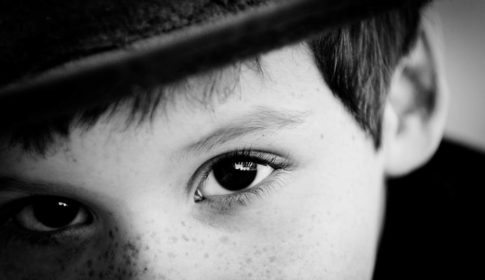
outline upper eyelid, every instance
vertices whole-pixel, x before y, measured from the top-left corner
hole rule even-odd
[[[270,154],[285,161],[284,168],[291,166],[290,161],[288,158],[277,153],[248,148],[244,148],[224,153],[210,159],[202,164],[195,172],[188,181],[186,189],[187,196],[190,200],[193,194],[198,187],[197,180],[205,180],[210,173],[210,170],[217,161],[227,157],[241,155],[242,152],[246,156],[251,157],[258,158],[257,155],[261,156]],[[283,165],[283,162],[280,163]]]
[[[76,205],[80,207],[81,208],[88,210],[86,206],[83,204],[73,199],[55,195],[29,195],[31,196],[27,196],[14,199],[2,205],[0,205],[0,210],[4,210],[5,208],[9,209],[9,213],[16,212],[14,211],[19,211],[25,207],[32,204],[37,201],[45,198],[52,199],[57,199],[61,201],[66,201]],[[0,212],[0,217],[4,214]]]
[[[109,201],[109,198],[102,194],[84,187],[62,182],[52,182],[38,181],[8,176],[0,176],[0,194],[5,193],[18,193],[17,197],[20,196],[24,197],[27,196],[49,196],[62,197],[91,207],[93,203],[98,203],[102,201]]]
[[[269,161],[269,156],[265,156],[270,154],[272,159],[277,158],[282,158],[284,157],[276,153],[257,150],[255,149],[239,149],[237,150],[236,150],[224,153],[212,158],[204,163],[201,167],[203,167],[207,166],[208,167],[204,169],[208,169],[213,166],[216,162],[227,158],[239,156],[246,157],[250,159],[252,159],[260,161]],[[271,166],[271,162],[269,162],[270,164]]]
[[[260,183],[253,187],[242,191],[230,194],[210,196],[206,198],[206,204],[218,212],[227,213],[233,209],[235,203],[246,206],[250,201],[256,197],[260,197],[272,191],[283,183],[282,175],[283,175],[287,172],[280,170],[278,170],[273,173],[274,174],[269,181],[269,182],[265,180],[266,183]]]
[[[95,193],[84,188],[78,188],[72,185],[42,183],[44,182],[39,183],[34,181],[23,181],[25,180],[9,177],[0,177],[0,198],[6,195],[11,196],[5,199],[5,203],[0,204],[0,222],[4,221],[1,218],[8,215],[8,213],[2,213],[6,209],[11,209],[15,203],[24,204],[29,200],[41,197],[57,197],[66,200],[72,201],[84,208],[91,216],[93,220],[100,220],[109,211],[105,206],[114,203],[110,198],[104,195]],[[2,183],[6,183],[6,187],[1,187]],[[13,210],[9,211],[11,215]]]

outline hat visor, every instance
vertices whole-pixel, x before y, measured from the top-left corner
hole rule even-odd
[[[128,49],[113,51],[89,57],[58,67],[27,81],[10,85],[0,90],[0,127],[4,128],[30,122],[40,122],[59,115],[68,114],[121,98],[120,93],[104,89],[108,87],[125,88],[135,85],[150,87],[170,83],[191,75],[218,67],[288,44],[308,38],[329,28],[394,8],[408,1],[368,0],[287,0],[228,17],[212,23],[194,27],[138,42]]]

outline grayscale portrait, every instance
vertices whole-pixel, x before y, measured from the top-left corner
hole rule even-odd
[[[66,0],[0,0],[0,280],[68,280],[72,279],[169,280],[299,280],[468,279],[477,272],[482,260],[473,256],[480,239],[478,229],[482,215],[485,130],[480,78],[485,56],[480,14],[485,8],[479,0],[456,1],[404,0]]]

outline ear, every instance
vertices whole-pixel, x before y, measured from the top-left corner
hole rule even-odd
[[[401,60],[393,76],[389,94],[385,104],[383,120],[383,148],[385,155],[387,176],[399,176],[410,172],[427,162],[437,149],[443,134],[447,108],[447,94],[441,64],[441,56],[437,47],[438,40],[436,26],[431,22],[423,22],[417,43],[407,56]]]

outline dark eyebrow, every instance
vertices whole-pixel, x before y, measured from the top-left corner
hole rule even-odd
[[[280,129],[292,127],[302,124],[309,112],[293,111],[279,111],[263,107],[258,107],[256,110],[248,114],[237,119],[228,126],[220,128],[210,133],[199,140],[187,146],[184,150],[198,152],[211,150],[215,147],[221,145],[230,141],[248,134],[252,134],[264,131],[276,131]]]

